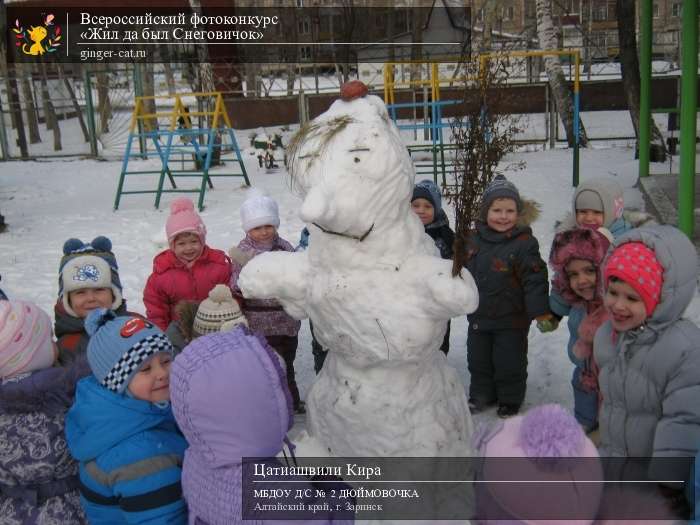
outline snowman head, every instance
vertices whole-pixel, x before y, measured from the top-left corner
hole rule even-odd
[[[336,100],[326,112],[302,127],[292,140],[289,147],[289,171],[293,186],[304,199],[300,214],[303,221],[317,225],[324,232],[364,241],[373,232],[382,231],[398,223],[405,223],[410,209],[408,205],[413,187],[415,172],[406,147],[402,142],[397,129],[390,119],[384,104],[377,96],[366,95],[350,100]]]

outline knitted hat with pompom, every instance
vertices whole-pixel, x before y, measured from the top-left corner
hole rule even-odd
[[[110,239],[104,236],[98,236],[89,243],[85,243],[77,238],[71,238],[65,241],[63,248],[63,255],[59,267],[59,296],[67,313],[74,317],[78,317],[70,305],[69,296],[70,292],[87,288],[110,288],[113,296],[113,302],[110,309],[117,310],[122,304],[122,286],[119,276],[119,271],[115,255],[112,251],[112,243]]]
[[[170,214],[166,222],[166,233],[171,250],[178,234],[185,233],[193,233],[198,236],[202,244],[205,245],[207,230],[199,214],[195,211],[193,202],[190,199],[182,197],[174,200],[170,206]]]
[[[229,287],[223,284],[217,284],[209,293],[208,298],[202,301],[198,307],[193,324],[193,331],[196,336],[199,336],[221,331],[230,330],[241,324],[248,325],[246,318],[244,317],[238,304],[234,299],[231,291]]]
[[[481,433],[482,439],[475,444],[484,459],[482,474],[484,480],[495,482],[481,485],[479,515],[484,519],[510,519],[533,525],[544,523],[549,525],[570,524],[588,525],[594,521],[602,491],[602,483],[594,483],[604,478],[596,446],[588,439],[572,414],[559,405],[549,404],[530,409],[525,415],[508,419],[489,433]],[[546,483],[547,491],[541,490]],[[505,480],[509,483],[498,483]]]

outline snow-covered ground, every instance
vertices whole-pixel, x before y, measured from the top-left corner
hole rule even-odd
[[[123,198],[119,211],[111,211],[121,164],[116,161],[76,160],[56,160],[49,162],[12,162],[0,164],[0,210],[9,225],[8,231],[0,235],[0,285],[9,296],[34,301],[50,313],[57,296],[57,271],[64,241],[71,236],[87,241],[98,235],[111,237],[119,264],[125,297],[131,310],[143,312],[142,291],[151,269],[152,258],[165,244],[164,226],[169,203],[177,194],[165,195],[160,211],[153,209],[153,195],[131,195]],[[571,195],[571,153],[568,149],[515,154],[503,164],[525,161],[526,169],[506,174],[518,185],[524,196],[538,201],[542,206],[542,216],[532,225],[546,259],[552,239],[554,222],[568,212]],[[529,375],[526,406],[555,401],[572,408],[570,380],[571,366],[566,355],[567,328],[563,322],[555,333],[542,335],[533,327],[530,332]],[[207,193],[203,218],[208,229],[208,244],[226,251],[243,237],[238,210],[248,191],[240,178],[214,179],[215,189]],[[630,147],[598,148],[581,150],[581,177],[607,175],[614,177],[624,186],[626,206],[644,209],[643,198],[635,187],[637,166]],[[255,157],[245,154],[246,163],[253,185],[262,188],[279,202],[281,217],[280,235],[296,245],[303,225],[298,215],[301,200],[290,191],[285,171],[268,172],[259,169]],[[297,378],[303,397],[314,379],[313,364],[308,324],[303,322],[296,364]],[[466,318],[452,320],[450,363],[457,368],[466,388],[469,380],[466,362]],[[155,179],[134,177],[138,182],[129,181],[129,188],[155,187]],[[696,296],[687,314],[693,321],[700,322],[700,301]],[[492,418],[496,415],[491,411],[474,419]],[[250,133],[241,132],[241,139]]]

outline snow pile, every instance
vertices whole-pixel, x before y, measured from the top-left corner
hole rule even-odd
[[[289,314],[299,318],[311,317],[318,342],[330,350],[323,369],[307,395],[309,433],[318,443],[308,445],[313,450],[321,448],[334,456],[470,456],[471,420],[459,375],[439,350],[448,319],[474,311],[479,297],[473,279],[466,270],[453,279],[450,261],[443,261],[409,204],[415,175],[408,153],[380,98],[370,95],[347,102],[337,100],[328,111],[300,130],[289,147],[290,175],[294,186],[304,198],[300,214],[311,232],[308,252],[299,253],[267,253],[253,259],[244,269],[238,283],[246,296],[279,299]]]

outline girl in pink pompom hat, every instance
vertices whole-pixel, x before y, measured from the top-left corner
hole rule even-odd
[[[199,214],[195,211],[193,202],[187,198],[178,198],[171,203],[170,214],[166,222],[166,231],[169,247],[154,258],[153,271],[147,282],[144,292],[144,302],[148,319],[165,331],[171,322],[177,319],[175,306],[181,301],[201,301],[207,298],[210,290],[218,284],[228,284],[231,277],[231,261],[223,251],[210,248],[206,243],[206,228]]]

